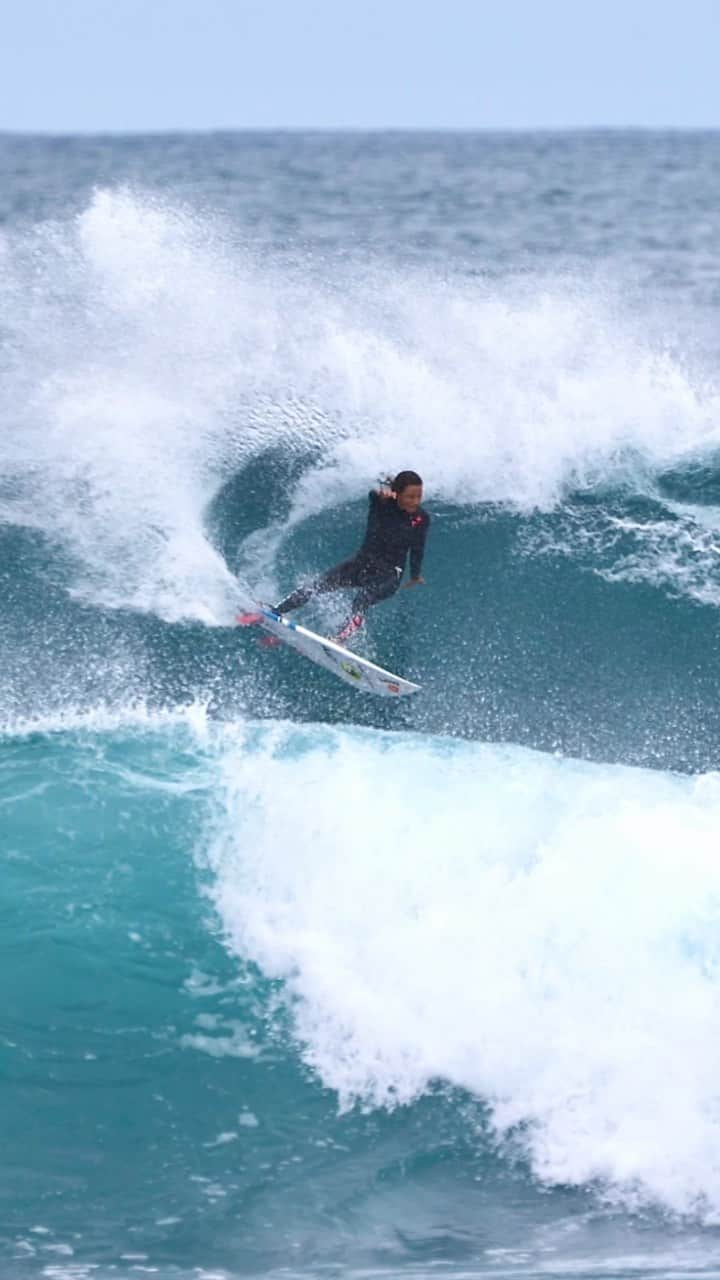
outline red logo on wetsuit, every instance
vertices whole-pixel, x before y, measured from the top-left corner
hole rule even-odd
[[[423,524],[425,518],[421,515],[417,515],[412,517],[411,518],[410,523],[413,528]]]

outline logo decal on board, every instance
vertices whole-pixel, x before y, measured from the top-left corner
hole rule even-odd
[[[398,684],[393,682],[386,682],[386,686],[389,692],[395,694],[399,694],[400,688]]]
[[[348,662],[341,662],[340,665],[342,670],[354,680],[362,680],[362,671]]]

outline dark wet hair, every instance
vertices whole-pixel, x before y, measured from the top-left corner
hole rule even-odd
[[[407,470],[399,472],[392,481],[392,490],[397,494],[401,493],[408,487],[416,485],[421,486],[423,483],[421,477],[415,472],[411,470]]]

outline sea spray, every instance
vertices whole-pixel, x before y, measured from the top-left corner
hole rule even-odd
[[[361,277],[337,264],[331,283],[288,261],[281,267],[254,258],[223,222],[133,191],[100,190],[80,215],[11,235],[0,265],[7,333],[0,414],[14,425],[0,473],[0,509],[6,523],[29,523],[68,551],[75,565],[74,590],[87,601],[153,611],[170,621],[185,617],[227,623],[238,588],[206,535],[207,506],[231,476],[270,448],[323,458],[306,469],[288,502],[290,524],[360,493],[381,469],[409,461],[425,475],[429,494],[454,503],[505,503],[519,510],[550,509],[573,491],[631,485],[643,493],[656,473],[715,454],[720,443],[717,387],[646,337],[636,319],[602,286],[539,276],[523,281],[440,280],[430,273],[369,265]]]

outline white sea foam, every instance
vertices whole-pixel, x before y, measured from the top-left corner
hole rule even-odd
[[[215,900],[232,948],[285,983],[305,1058],[346,1107],[359,1100],[370,1106],[407,1103],[441,1079],[470,1090],[487,1103],[497,1133],[521,1138],[537,1177],[548,1184],[601,1184],[626,1203],[653,1198],[676,1212],[720,1216],[720,950],[718,945],[720,776],[684,777],[575,762],[521,749],[326,728],[237,729],[238,739],[224,738],[217,817],[210,848]]]
[[[188,728],[196,742],[207,741],[209,727],[206,704],[200,702],[164,707],[152,707],[140,699],[125,704],[109,705],[101,703],[88,707],[71,707],[44,714],[28,716],[12,716],[0,721],[0,737],[22,738],[34,735],[51,735],[64,733],[85,734],[108,734],[136,729],[142,732],[163,731],[173,727]]]
[[[518,748],[336,727],[265,723],[212,724],[199,707],[186,713],[128,708],[126,716],[99,711],[18,727],[23,732],[151,736],[183,748],[182,776],[213,812],[198,838],[198,854],[210,868],[212,893],[230,947],[283,984],[301,1053],[342,1105],[393,1106],[411,1101],[441,1080],[469,1090],[486,1103],[496,1133],[523,1144],[537,1179],[550,1184],[598,1184],[625,1205],[654,1199],[677,1212],[720,1218],[720,946],[718,942],[720,774],[691,777],[579,762]],[[238,1021],[214,1025],[202,1014],[183,1044],[188,1051],[243,1058],[257,1053]]]
[[[252,262],[231,233],[208,217],[127,191],[99,191],[79,218],[10,236],[0,262],[7,342],[0,408],[8,442],[0,472],[0,519],[37,526],[70,551],[75,564],[74,591],[91,601],[155,611],[165,618],[228,622],[237,603],[238,585],[205,534],[206,505],[228,477],[270,444],[291,452],[321,448],[322,463],[306,472],[294,496],[289,524],[362,490],[381,471],[411,464],[426,475],[429,494],[461,502],[503,501],[522,509],[551,509],[571,487],[621,481],[639,485],[658,470],[713,453],[720,445],[717,383],[690,374],[680,360],[653,345],[608,290],[590,282],[526,279],[523,283],[444,280],[366,262],[361,271],[334,266],[323,284],[303,269]],[[272,580],[272,553],[288,523],[251,543],[251,571]]]

